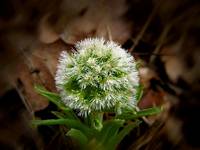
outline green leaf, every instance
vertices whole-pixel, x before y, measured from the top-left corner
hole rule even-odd
[[[137,112],[137,116],[140,117],[152,115],[154,115],[159,113],[163,110],[159,107],[151,107],[153,108],[149,108],[141,110]]]
[[[140,85],[136,86],[136,90],[135,99],[137,103],[141,100],[143,93],[143,87],[140,83]]]
[[[61,110],[63,111],[60,112],[56,111],[52,111],[53,114],[59,118],[61,118],[66,119],[64,118],[69,119],[73,119],[79,121],[81,120],[76,116],[76,115],[71,108],[67,108],[66,106],[66,108],[62,107]]]
[[[62,109],[64,114],[65,118],[77,120],[81,121],[80,120],[77,116],[73,111],[73,110],[69,108],[70,109]]]
[[[47,91],[45,88],[39,85],[35,85],[34,87],[36,91],[37,92],[41,95],[47,98],[48,100],[56,105],[60,108],[66,107],[62,101],[61,102],[61,98],[58,94]]]
[[[79,130],[73,128],[69,130],[66,135],[71,137],[78,141],[79,142],[81,146],[85,146],[87,144],[88,140],[88,139],[84,134],[84,133]]]
[[[50,112],[56,116],[56,117],[61,119],[65,119],[65,115],[63,113],[56,111],[52,111]]]
[[[103,128],[99,134],[98,137],[97,136],[99,142],[103,144],[101,145],[107,145],[105,144],[109,141],[110,137],[116,136],[119,130],[119,128],[123,126],[124,122],[124,120],[116,119],[112,120],[110,120],[105,122],[103,126]]]
[[[77,129],[81,131],[88,137],[92,137],[94,132],[96,132],[85,125],[81,122],[73,119],[50,119],[48,120],[33,120],[32,123],[34,125],[65,125],[69,128],[73,128]]]
[[[66,124],[66,119],[50,119],[46,120],[32,120],[32,124],[34,125],[38,125],[36,126],[41,125],[62,125]]]
[[[128,120],[135,119],[146,116],[155,115],[161,112],[162,111],[161,108],[157,107],[152,107],[154,108],[149,108],[141,110],[137,112],[133,110],[134,111],[129,111],[123,112],[120,116],[119,114],[116,118]]]
[[[137,64],[135,66],[138,71],[141,66],[142,66],[142,62],[138,60],[139,61],[134,62]]]
[[[117,145],[123,140],[125,136],[129,134],[131,130],[134,130],[132,129],[138,127],[141,122],[142,121],[137,121],[133,123],[130,123],[127,125],[115,136],[110,137],[110,139],[108,141],[108,145],[106,146],[106,150],[110,150],[114,149],[112,150],[116,149]]]

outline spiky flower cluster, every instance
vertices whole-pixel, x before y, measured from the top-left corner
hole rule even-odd
[[[57,87],[61,95],[61,97],[64,103],[71,108],[79,111],[81,115],[86,116],[92,112],[99,112],[124,105],[135,105],[134,96],[135,92],[135,88],[138,84],[138,73],[136,69],[136,64],[133,57],[118,45],[116,43],[108,41],[106,43],[104,39],[94,38],[96,39],[86,39],[80,42],[75,45],[77,51],[72,54],[69,54],[65,51],[62,52],[59,61],[59,63],[55,78]]]

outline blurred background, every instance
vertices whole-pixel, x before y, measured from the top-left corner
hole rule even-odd
[[[152,117],[146,118],[140,129],[132,132],[130,136],[118,146],[118,149],[151,150],[167,150],[176,149],[181,150],[200,149],[200,123],[199,119],[200,111],[200,102],[199,98],[200,88],[200,4],[198,0],[125,0],[78,0],[74,1],[70,0],[2,0],[0,7],[0,150],[39,150],[43,149],[48,150],[76,149],[76,145],[70,140],[63,135],[62,130],[59,126],[45,127],[40,127],[37,129],[31,126],[30,120],[36,117],[43,118],[51,118],[50,110],[56,109],[54,105],[49,103],[35,92],[34,85],[38,84],[42,85],[51,91],[56,92],[54,81],[54,77],[59,53],[63,50],[71,50],[76,42],[87,37],[103,37],[107,40],[112,40],[120,44],[132,54],[140,64],[140,81],[144,87],[144,93],[141,101],[139,105],[140,108],[147,108],[153,106],[161,106],[165,109],[161,114]]]

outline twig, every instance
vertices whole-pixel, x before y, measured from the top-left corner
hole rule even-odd
[[[111,31],[109,25],[107,25],[106,28],[109,41],[112,41],[112,36]]]
[[[158,40],[158,44],[155,49],[154,52],[154,53],[158,54],[160,50],[160,48],[161,48],[168,33],[171,27],[171,24],[168,24],[164,29]],[[153,62],[155,60],[156,56],[157,55],[152,55],[151,59],[150,57],[150,62]]]
[[[142,29],[134,41],[134,45],[130,48],[129,52],[131,53],[135,48],[136,47],[143,36],[146,30],[154,17],[157,11],[157,10],[161,3],[161,1],[159,1],[155,8],[153,10],[151,14],[148,18],[146,22],[142,28]]]

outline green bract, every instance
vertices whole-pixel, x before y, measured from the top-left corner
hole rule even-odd
[[[55,79],[57,88],[61,95],[62,100],[66,105],[75,110],[78,110],[80,115],[86,116],[92,112],[100,112],[114,108],[114,109],[127,106],[135,106],[136,104],[134,97],[138,83],[138,73],[136,69],[136,64],[134,58],[117,44],[110,41],[106,42],[102,39],[96,38],[94,39],[86,39],[80,42],[75,45],[77,51],[72,54],[68,54],[65,50],[61,53]]]

